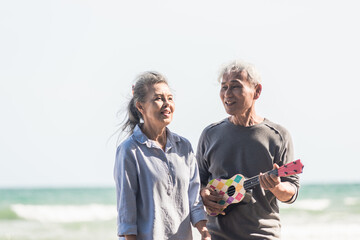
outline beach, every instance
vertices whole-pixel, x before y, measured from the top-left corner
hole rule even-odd
[[[115,188],[108,188],[58,188],[12,189],[0,189],[0,240],[91,240],[116,240],[116,205]],[[324,239],[360,239],[360,184],[306,184],[301,187],[299,196],[295,204],[280,204],[280,209],[282,225],[282,239],[286,240],[309,239],[319,240]],[[200,239],[196,230],[194,229],[194,239]]]

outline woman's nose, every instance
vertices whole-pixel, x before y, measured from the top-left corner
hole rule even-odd
[[[164,99],[163,104],[164,106],[168,106],[170,104],[168,99]]]

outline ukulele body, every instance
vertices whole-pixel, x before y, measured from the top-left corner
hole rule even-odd
[[[244,176],[240,174],[235,174],[232,178],[228,179],[224,179],[216,178],[218,179],[213,179],[208,183],[207,187],[212,189],[216,191],[223,196],[223,200],[219,201],[219,204],[224,206],[224,208],[233,203],[237,203],[243,200],[247,189],[249,189],[255,186],[260,184],[259,179],[259,175],[253,177],[249,179],[245,180]],[[291,176],[297,174],[302,173],[304,165],[301,163],[300,159],[289,163],[282,166],[277,169],[274,169],[265,173],[269,174],[273,174],[279,177]],[[215,213],[209,213],[209,215],[214,216],[218,215]]]
[[[242,174],[237,174],[232,177],[233,178],[227,179],[213,179],[208,183],[207,187],[212,189],[216,191],[221,195],[223,196],[223,199],[218,202],[219,204],[224,206],[224,210],[228,205],[242,201],[245,195],[246,191],[244,187],[245,176],[241,175]],[[215,216],[218,214],[214,213],[209,213],[210,216]]]

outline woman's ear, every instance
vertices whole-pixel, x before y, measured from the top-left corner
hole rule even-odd
[[[140,102],[136,102],[135,106],[136,106],[137,109],[142,115],[144,110],[143,107]]]
[[[260,97],[262,89],[262,86],[259,82],[255,88],[255,92],[254,99],[258,99]]]

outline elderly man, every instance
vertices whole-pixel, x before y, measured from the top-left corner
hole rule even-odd
[[[297,198],[299,186],[299,179],[297,175],[281,178],[272,174],[261,174],[293,161],[293,146],[290,134],[285,128],[258,115],[255,110],[255,102],[260,97],[262,89],[259,75],[252,65],[244,62],[234,61],[224,67],[219,76],[219,81],[221,85],[220,98],[229,117],[205,128],[198,143],[197,156],[202,186],[201,195],[208,212],[220,214],[216,216],[210,216],[207,226],[214,240],[280,239],[281,226],[277,201],[288,203],[294,202]],[[239,173],[248,178],[259,175],[260,186],[256,186],[246,194],[245,200],[237,204],[229,205],[225,210],[219,203],[223,196],[210,188],[205,187],[210,180],[216,178],[228,179]]]

